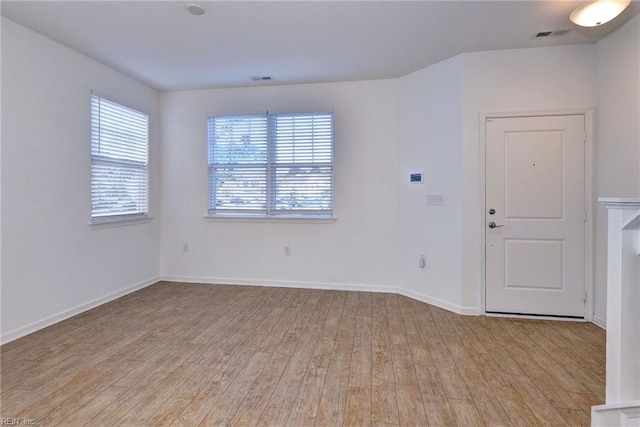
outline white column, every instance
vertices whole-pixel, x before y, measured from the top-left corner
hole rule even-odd
[[[608,210],[607,297],[606,388],[606,404],[592,407],[592,425],[640,425],[640,199],[621,199],[607,198],[599,200]]]

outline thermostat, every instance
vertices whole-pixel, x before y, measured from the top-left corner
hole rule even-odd
[[[413,183],[423,183],[423,173],[411,173],[410,176],[410,182]]]

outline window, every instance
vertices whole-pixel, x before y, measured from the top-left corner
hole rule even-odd
[[[149,115],[92,94],[91,109],[91,211],[92,223],[143,218],[148,214],[148,147]]]
[[[299,113],[210,117],[208,121],[209,205],[209,215],[227,214],[244,215],[321,217],[331,217],[333,210],[333,113]]]

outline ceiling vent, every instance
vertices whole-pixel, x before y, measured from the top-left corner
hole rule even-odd
[[[251,76],[250,79],[251,80],[256,82],[263,81],[270,81],[274,79],[270,76]]]
[[[535,36],[534,38],[539,38],[556,37],[563,36],[570,32],[572,30],[570,29],[563,29],[565,30],[548,31],[542,32],[538,32]]]

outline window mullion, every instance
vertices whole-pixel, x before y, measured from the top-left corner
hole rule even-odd
[[[275,208],[275,197],[276,191],[275,187],[276,181],[274,174],[275,174],[275,165],[276,161],[275,157],[276,151],[276,138],[277,134],[276,129],[276,115],[271,115],[267,113],[267,119],[268,123],[267,128],[267,157],[266,184],[267,192],[266,196],[267,200],[267,215],[271,215]]]

